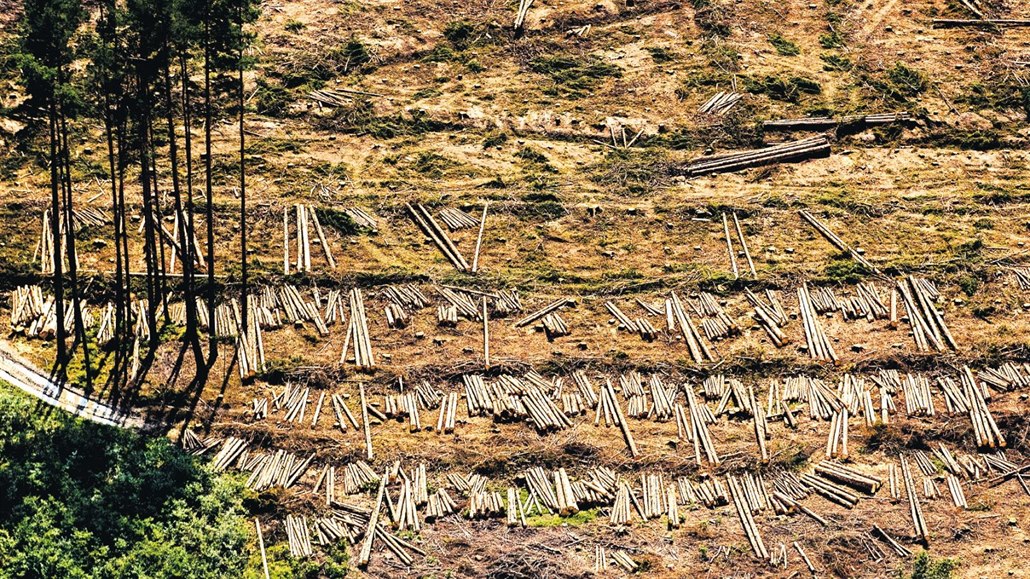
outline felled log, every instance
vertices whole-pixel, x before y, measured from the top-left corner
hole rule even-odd
[[[681,171],[688,176],[698,176],[716,173],[738,171],[771,164],[802,160],[830,155],[830,142],[824,137],[815,137],[772,146],[757,150],[710,157],[696,160],[686,165]]]

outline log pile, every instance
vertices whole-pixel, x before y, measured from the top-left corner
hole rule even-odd
[[[727,482],[733,502],[741,522],[743,529],[756,556],[762,559],[769,559],[769,554],[765,547],[749,506],[748,508],[747,500],[736,478],[732,476],[727,476]]]
[[[52,296],[44,295],[41,286],[18,286],[10,294],[10,325],[13,332],[32,338],[51,339],[57,333],[57,304]],[[70,302],[64,302],[64,309],[65,314],[64,321],[65,330],[68,335],[72,335],[74,331],[74,316],[71,315],[72,309]],[[84,308],[83,313],[83,322],[87,329],[92,326],[95,321],[88,309]],[[111,331],[113,336],[113,327]]]
[[[349,495],[354,495],[364,492],[380,482],[380,475],[374,472],[368,464],[362,460],[359,460],[345,465],[344,470],[343,482],[344,492]]]
[[[673,290],[670,294],[670,300],[666,302],[667,314],[670,310],[681,333],[693,361],[697,363],[702,363],[715,360],[715,357],[684,308],[677,294]]]
[[[408,204],[406,206],[412,219],[419,227],[433,242],[458,271],[468,272],[471,268],[453,242],[438,224],[429,211],[421,204],[412,205]]]
[[[806,339],[807,351],[813,359],[837,362],[838,358],[818,318],[807,284],[803,283],[797,290],[800,311]]]
[[[294,226],[296,245],[296,254],[295,271],[300,272],[311,271],[311,230],[314,230],[330,270],[336,268],[336,263],[314,207],[302,204],[294,204],[294,215],[295,213]],[[288,207],[283,209],[283,272],[285,276],[290,274],[291,261],[289,253],[290,243],[290,234],[289,219],[291,211]]]
[[[378,220],[376,216],[358,207],[350,207],[344,210],[344,214],[358,227],[372,231],[378,231]]]
[[[439,211],[438,215],[441,221],[452,231],[471,228],[479,226],[480,222],[461,209],[449,207],[445,207]]]
[[[349,293],[350,311],[350,321],[341,357],[339,362],[344,363],[348,360],[349,345],[353,344],[353,358],[355,365],[361,368],[371,368],[375,366],[375,358],[373,353],[370,339],[362,294],[360,288],[353,288]]]
[[[994,448],[1007,446],[1005,439],[988,409],[984,392],[985,389],[980,387],[968,366],[963,366],[960,377],[970,418],[973,425],[976,442],[979,447]]]
[[[615,394],[614,389],[610,381],[606,379],[606,383],[601,389],[601,393],[598,401],[594,425],[598,426],[603,417],[606,427],[610,427],[613,424],[619,426],[630,453],[631,457],[637,457],[639,453],[624,414]]]
[[[763,301],[749,289],[745,288],[746,297],[753,307],[755,312],[753,316],[769,337],[774,346],[778,348],[785,345],[790,341],[781,329],[787,324],[788,318],[780,302],[777,293],[767,288],[766,295],[768,303]]]
[[[726,92],[720,91],[699,107],[698,112],[702,114],[723,115],[733,108],[742,98],[743,94],[735,92]]]
[[[763,131],[783,131],[787,132],[800,131],[824,131],[844,126],[865,128],[910,121],[912,117],[906,112],[897,112],[895,113],[879,113],[846,117],[842,119],[836,119],[828,117],[812,117],[772,120],[762,122]]]
[[[941,296],[935,287],[927,280],[909,275],[904,281],[897,282],[897,289],[903,300],[918,352],[928,352],[931,348],[936,351],[943,351],[947,348],[957,351],[957,344],[951,334],[944,321],[943,316],[933,303]]]
[[[311,557],[313,553],[307,518],[303,516],[299,516],[287,515],[284,525],[287,534],[289,547],[291,555],[296,558],[304,558]]]
[[[830,151],[829,141],[824,137],[814,137],[807,139],[771,146],[761,149],[738,153],[710,157],[696,160],[688,164],[682,169],[687,176],[698,176],[726,172],[731,172],[778,163],[802,160],[829,155]]]
[[[246,482],[246,486],[259,492],[277,486],[288,488],[294,485],[307,470],[314,456],[310,456],[306,459],[302,459],[284,450],[280,449],[273,453],[259,453],[252,456],[247,456],[245,460],[241,459],[240,470],[249,471],[250,475]]]
[[[434,521],[456,512],[457,510],[457,505],[447,492],[446,489],[441,488],[428,498],[428,504],[425,513],[425,517],[427,521]]]
[[[237,329],[237,364],[241,379],[247,379],[252,377],[256,374],[265,372],[267,368],[261,326],[256,315],[248,316],[247,325],[244,329],[240,314],[236,306],[237,301],[232,300],[234,319]],[[247,296],[247,299],[253,301],[251,296]]]
[[[915,539],[928,546],[929,539],[929,535],[926,524],[918,498],[916,494],[915,487],[906,457],[904,455],[900,456],[902,477],[909,503],[910,516],[912,520],[915,533]]]
[[[570,335],[570,329],[564,319],[555,311],[544,316],[540,321],[544,331],[549,340],[559,337]]]
[[[723,340],[738,334],[740,330],[736,324],[727,314],[711,294],[707,292],[700,292],[698,299],[690,301],[692,308],[701,319],[700,326],[707,339],[711,341]]]
[[[403,308],[410,310],[422,310],[430,304],[430,300],[415,286],[411,284],[397,286],[391,285],[384,288],[383,293],[390,301]]]

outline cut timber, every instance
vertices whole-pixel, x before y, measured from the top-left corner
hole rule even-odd
[[[840,251],[848,253],[855,261],[873,273],[879,273],[879,271],[859,252],[848,245],[825,225],[806,210],[800,210],[799,214],[802,218],[813,226],[824,238]]]
[[[713,361],[715,358],[691,319],[684,309],[681,301],[675,292],[671,292],[670,297],[671,310],[679,327],[692,358],[697,363],[703,363],[706,361]]]
[[[477,273],[479,268],[479,259],[485,225],[485,220],[487,215],[487,211],[489,206],[489,202],[484,204],[483,211],[481,218],[476,242],[471,270],[472,273]]]
[[[762,126],[765,131],[824,131],[837,128],[842,125],[848,125],[862,127],[875,126],[907,121],[912,117],[906,112],[899,112],[895,113],[882,113],[845,117],[841,119],[836,119],[828,117],[813,117],[771,120],[762,122]]]
[[[368,460],[374,459],[368,413],[369,412],[364,383],[359,383],[359,388],[361,411],[362,426],[363,428],[366,452],[366,456]]]
[[[533,0],[520,0],[513,27],[517,34],[522,32],[525,20]]]
[[[699,159],[687,164],[682,170],[687,176],[698,176],[716,173],[737,171],[766,165],[828,156],[830,152],[829,141],[824,137],[816,137],[772,146],[757,150]]]
[[[957,27],[1030,27],[1030,19],[934,19],[932,22],[934,27],[940,28]]]
[[[375,529],[377,528],[379,516],[384,498],[387,481],[389,480],[389,471],[386,471],[380,479],[375,504],[370,516],[364,535],[364,540],[359,554],[358,565],[361,569],[367,567],[371,557],[371,551],[376,534]]]
[[[444,255],[459,271],[466,272],[471,269],[469,265],[445,232],[440,227],[427,209],[421,204],[412,205],[408,204],[406,206],[412,218],[420,228],[437,246]]]
[[[268,565],[266,552],[263,537],[261,526],[259,519],[254,518],[262,562],[265,579],[270,579],[270,575]]]
[[[521,319],[515,323],[515,327],[523,327],[543,318],[548,315],[564,307],[574,304],[573,300],[566,298],[562,298],[553,302],[541,309]]]

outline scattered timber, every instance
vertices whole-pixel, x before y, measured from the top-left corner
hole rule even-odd
[[[457,270],[464,272],[470,271],[470,267],[447,234],[440,227],[427,209],[421,204],[412,205],[406,204],[407,208],[411,217],[423,232],[436,244],[438,248]]]
[[[796,161],[819,157],[824,157],[830,155],[830,143],[824,136],[811,138],[772,146],[757,150],[710,157],[696,160],[686,165],[681,171],[688,176],[699,176],[717,173],[738,171],[772,164]]]

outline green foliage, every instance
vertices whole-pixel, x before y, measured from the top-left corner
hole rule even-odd
[[[372,59],[371,54],[367,46],[356,37],[352,37],[344,46],[331,54],[337,63],[342,63],[342,72],[346,73],[350,71],[359,69],[370,63]]]
[[[829,281],[852,284],[859,282],[867,272],[863,266],[849,256],[845,255],[841,255],[834,258],[825,270],[825,278]]]
[[[655,63],[660,64],[671,62],[675,60],[674,54],[668,49],[664,47],[645,47],[645,50],[651,55],[652,59]]]
[[[330,208],[318,208],[316,210],[320,225],[324,226],[335,230],[343,235],[357,235],[361,233],[361,229],[348,214],[343,211]]]
[[[288,107],[293,100],[291,93],[285,88],[276,84],[273,84],[262,78],[258,78],[257,83],[256,103],[258,113],[276,117],[281,117],[286,113]]]
[[[821,94],[821,87],[817,82],[803,77],[792,77],[788,79],[772,76],[757,79],[748,77],[744,79],[745,89],[754,94],[765,94],[775,100],[796,103],[806,94]]]
[[[828,12],[827,17],[828,29],[827,33],[820,35],[819,40],[821,46],[827,49],[843,47],[845,44],[844,37],[838,32],[842,22],[842,18],[837,12]]]
[[[512,208],[512,213],[520,217],[529,218],[540,218],[546,221],[557,219],[567,214],[566,210],[558,197],[550,193],[533,192],[525,194],[521,199],[525,202]]]
[[[778,33],[773,33],[769,35],[768,39],[779,55],[784,56],[795,56],[800,54],[800,49],[796,44],[788,40]]]
[[[302,22],[294,20],[289,20],[284,26],[285,31],[296,33],[302,31],[306,28],[306,25]]]
[[[962,291],[968,296],[973,296],[979,290],[981,283],[979,279],[975,276],[970,274],[967,274],[960,277],[957,281],[957,283]]]
[[[957,147],[961,149],[982,151],[997,148],[1002,144],[1001,135],[996,129],[975,129],[967,130],[952,128],[935,133],[932,139],[941,145]]]
[[[929,83],[924,73],[908,66],[898,61],[895,66],[878,75],[864,74],[860,75],[861,80],[884,98],[897,103],[905,103],[910,99],[921,94],[929,87]]]
[[[846,72],[851,70],[853,66],[851,61],[846,57],[834,54],[824,54],[819,57],[824,62],[823,69],[827,71],[835,71]]]
[[[526,522],[527,526],[532,527],[555,527],[565,525],[572,527],[583,525],[592,521],[597,517],[598,513],[597,509],[588,509],[579,511],[572,515],[565,517],[560,516],[556,514],[540,514],[533,516],[527,517]]]
[[[152,438],[75,419],[60,413],[41,413],[34,402],[4,385],[0,392],[0,530],[0,577],[239,577],[243,569],[251,536],[242,503],[247,492],[239,480],[225,475],[217,476],[162,438]]]
[[[729,7],[725,5],[712,0],[690,0],[694,10],[694,18],[695,22],[700,29],[710,35],[718,37],[724,37],[729,36],[731,29],[732,12]]]
[[[635,149],[622,149],[611,152],[604,160],[587,168],[590,173],[590,179],[596,183],[616,188],[616,191],[632,195],[641,195],[670,183],[673,164],[661,148]]]
[[[516,152],[514,156],[537,169],[549,173],[556,173],[557,171],[550,163],[548,158],[544,154],[529,146],[526,146]]]
[[[503,144],[507,142],[508,137],[507,133],[500,131],[496,131],[487,134],[483,139],[482,146],[485,149],[502,146]]]
[[[1021,110],[1026,116],[1027,120],[1030,120],[1030,86],[1023,86],[1013,79],[1007,78],[999,81],[985,83],[975,82],[966,86],[966,91],[955,98],[956,103],[967,104],[978,108],[991,109],[999,111],[1009,109]]]
[[[594,89],[606,78],[618,78],[622,76],[621,69],[596,57],[591,57],[584,59],[560,55],[534,58],[528,66],[534,72],[549,76],[555,85],[551,88],[544,91],[548,94],[562,95],[574,98],[584,96],[590,91]]]
[[[371,100],[363,99],[354,101],[351,105],[334,109],[333,114],[317,119],[316,126],[323,130],[330,130],[353,134],[368,134],[376,138],[388,139],[400,136],[420,135],[427,132],[445,129],[450,125],[429,119],[423,111],[413,110],[406,116],[400,113],[390,116],[376,116]]]
[[[415,171],[423,175],[434,178],[441,178],[447,170],[456,166],[457,162],[437,153],[429,151],[424,151],[419,153],[411,164],[411,168]]]
[[[30,98],[36,106],[42,107],[53,100],[57,94],[70,89],[68,67],[74,58],[71,41],[86,14],[82,4],[75,0],[26,0],[23,4],[24,11],[20,23],[20,53],[14,58],[19,62],[22,73],[21,80]]]
[[[932,557],[925,550],[917,554],[913,566],[913,572],[907,577],[910,579],[950,579],[955,569],[958,565],[957,560],[948,558],[937,559]]]
[[[447,24],[443,32],[444,37],[458,50],[465,50],[473,40],[476,32],[476,28],[473,24],[466,21],[454,21]]]

